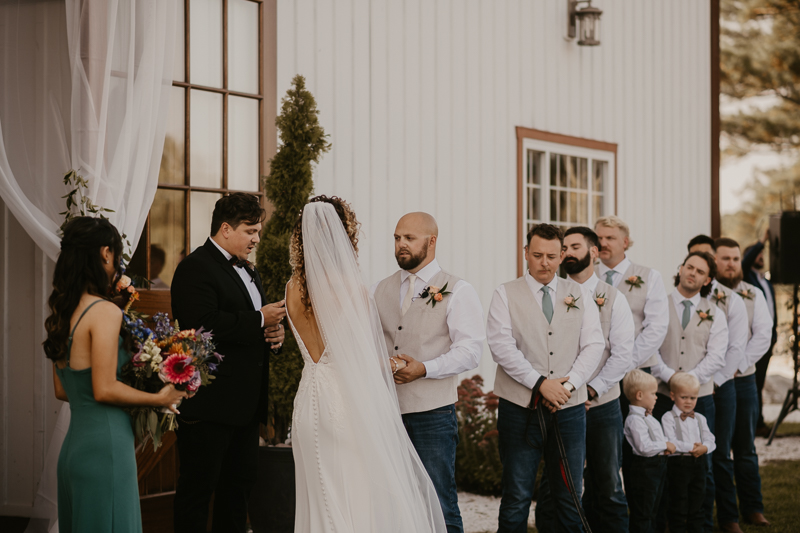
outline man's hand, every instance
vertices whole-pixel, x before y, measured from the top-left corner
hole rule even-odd
[[[282,301],[265,305],[260,310],[264,318],[264,326],[266,327],[278,325],[281,320],[286,316],[285,300]]]
[[[770,231],[769,233],[769,228],[768,225],[761,239],[760,240],[761,243],[766,244],[769,239]]]
[[[539,387],[539,392],[543,398],[556,407],[559,407],[568,402],[572,394],[562,385],[569,380],[569,376],[561,378],[549,380],[545,379]]]
[[[666,454],[669,455],[675,453],[676,449],[676,445],[670,442],[666,442]]]
[[[701,456],[707,453],[708,451],[708,447],[700,443],[694,443],[693,448],[690,454],[696,458]]]
[[[560,408],[556,405],[543,398],[541,400],[541,405],[551,412],[552,413],[556,413],[559,409]]]
[[[282,324],[277,324],[277,325],[266,327],[264,331],[265,342],[270,343],[272,348],[276,348],[280,347],[283,343],[285,339],[285,332],[284,328]]]
[[[420,362],[409,356],[404,354],[401,354],[395,357],[406,362],[406,366],[397,370],[394,374],[394,380],[396,384],[402,384],[409,383],[425,376],[427,372],[426,367]]]

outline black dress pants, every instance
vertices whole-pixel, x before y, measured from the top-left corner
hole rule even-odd
[[[245,533],[247,518],[247,503],[251,489],[256,481],[259,437],[259,423],[254,421],[244,426],[235,426],[203,421],[192,423],[180,421],[176,432],[180,467],[180,475],[174,501],[174,532],[179,533],[197,533],[206,531],[210,499],[214,494],[214,506],[212,532],[217,533]]]
[[[703,505],[706,494],[706,478],[708,474],[708,458],[706,454],[696,458],[690,455],[675,456],[667,459],[667,476],[670,495],[669,499],[668,520],[670,533],[700,533],[704,532],[705,516]]]

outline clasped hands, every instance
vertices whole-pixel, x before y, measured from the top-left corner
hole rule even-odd
[[[285,331],[283,326],[280,322],[286,315],[285,299],[281,301],[265,305],[260,310],[264,319],[264,332],[265,342],[270,343],[272,349],[277,349],[283,344],[285,337]]]
[[[405,354],[401,354],[390,358],[390,362],[395,384],[405,384],[426,376],[427,371],[424,364]]]
[[[564,385],[569,379],[569,375],[565,377],[551,380],[545,379],[541,384],[538,391],[542,398],[542,405],[552,413],[557,412],[562,406],[568,402],[571,397],[571,393]]]

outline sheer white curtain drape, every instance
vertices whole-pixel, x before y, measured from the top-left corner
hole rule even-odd
[[[156,191],[165,134],[172,74],[177,0],[0,0],[0,196],[33,241],[54,261],[60,251],[59,229],[65,208],[63,196],[69,191],[62,178],[72,168],[89,180],[88,194],[94,203],[115,211],[106,215],[127,236],[135,249]],[[34,512],[42,521],[32,521],[30,530],[57,531],[55,469],[70,410],[63,406],[46,459]]]

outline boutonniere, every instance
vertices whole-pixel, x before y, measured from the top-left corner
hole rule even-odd
[[[567,311],[568,313],[570,309],[580,309],[576,304],[576,303],[580,298],[580,296],[576,298],[571,294],[569,294],[564,300],[564,302],[567,307]]]
[[[605,293],[599,294],[596,293],[594,299],[599,309],[602,309],[606,302],[606,295]]]
[[[738,290],[737,294],[746,300],[752,300],[754,296],[752,290],[746,288],[739,291]]]
[[[727,295],[722,291],[718,289],[720,288],[715,288],[713,293],[713,297],[716,303],[725,305],[724,304],[726,303]]]
[[[705,321],[713,322],[714,317],[713,316],[713,315],[705,311],[697,309],[697,313],[700,319],[699,323],[698,321],[698,326],[699,326]]]
[[[644,283],[643,279],[637,275],[628,277],[624,282],[629,285],[629,292],[634,288],[640,288]]]
[[[435,307],[436,303],[441,302],[445,296],[451,294],[451,291],[446,291],[449,282],[440,288],[435,286],[430,286],[426,287],[420,295],[421,298],[429,298],[425,303],[431,305],[432,308]]]

